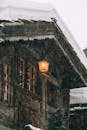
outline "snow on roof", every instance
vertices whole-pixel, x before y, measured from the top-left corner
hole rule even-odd
[[[54,13],[50,12],[53,8],[51,5],[52,4],[46,4],[42,3],[44,4],[41,3],[33,2],[25,0],[14,0],[16,1],[8,0],[4,1],[6,0],[3,1],[5,2],[0,3],[0,19],[3,20],[7,20],[14,21],[19,19],[34,20],[45,20],[49,21],[53,14]]]
[[[56,11],[49,3],[43,4],[32,2],[24,0],[24,1],[17,0],[13,1],[9,0],[8,1],[4,0],[0,3],[0,20],[3,20],[16,21],[20,19],[31,20],[37,20],[52,21],[52,18],[55,18],[57,21],[57,23],[60,28],[66,37],[73,49],[77,54],[77,55],[82,63],[85,67],[87,70],[87,59],[84,53],[79,47],[77,43],[74,39],[73,37],[66,26],[64,25],[63,21],[60,17]]]
[[[49,10],[53,8],[53,6],[49,3],[39,3],[41,2],[37,3],[39,2],[35,2],[28,0],[13,0],[15,1],[11,0],[4,0],[0,3],[0,7],[6,7],[11,6],[9,7],[13,6],[19,8],[20,8],[35,9],[33,10],[37,9],[42,10]]]
[[[70,92],[70,104],[82,104],[87,103],[87,87],[82,87],[84,88],[79,88],[71,89]]]
[[[72,47],[73,49],[76,53],[82,63],[85,67],[87,70],[87,58],[83,51],[82,49],[81,51],[81,49],[75,40],[71,33],[67,27],[64,23],[62,19],[60,17],[56,11],[57,10],[54,10],[56,15],[57,23],[60,28],[66,37],[68,41]]]

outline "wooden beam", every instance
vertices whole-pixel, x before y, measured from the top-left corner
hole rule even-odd
[[[46,77],[48,81],[49,81],[57,87],[60,88],[60,86],[57,80],[54,76],[46,74],[47,73],[41,73],[42,76]]]

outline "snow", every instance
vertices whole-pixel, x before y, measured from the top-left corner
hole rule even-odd
[[[53,17],[53,10],[51,14],[49,10],[43,11],[45,10],[41,10],[35,9],[36,10],[33,9],[19,8],[12,6],[14,7],[7,6],[9,7],[1,7],[0,10],[0,19],[3,20],[15,21],[20,19],[33,20],[43,20],[50,21],[51,19],[49,18]]]
[[[4,0],[0,3],[0,7],[6,7],[11,6],[9,7],[13,6],[19,8],[33,9],[46,10],[44,11],[52,9],[53,8],[51,4],[48,3],[44,4],[46,3],[41,4],[43,3],[34,2],[29,0],[13,0],[15,1],[11,0]]]
[[[74,104],[87,103],[87,87],[84,87],[82,88],[71,89],[70,91],[70,104]]]
[[[20,19],[31,20],[37,20],[52,21],[52,18],[55,18],[57,21],[57,23],[60,28],[63,32],[69,42],[73,48],[73,49],[77,54],[77,55],[82,63],[85,67],[87,70],[87,59],[85,55],[78,45],[77,43],[71,34],[66,26],[63,22],[63,21],[60,17],[58,13],[56,11],[52,6],[52,5],[46,3],[45,5],[43,2],[43,4],[32,2],[29,1],[29,2],[25,0],[26,1],[15,1],[7,0],[9,1],[3,0],[2,4],[1,2],[0,5],[0,20],[3,20],[16,21]]]
[[[30,124],[28,124],[24,126],[26,127],[24,128],[28,127],[32,130],[43,130],[40,128],[38,128]]]

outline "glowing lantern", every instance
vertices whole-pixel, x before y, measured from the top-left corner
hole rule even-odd
[[[48,71],[49,67],[49,63],[47,61],[43,60],[44,61],[39,61],[38,65],[39,63],[39,71],[43,73],[46,73]]]

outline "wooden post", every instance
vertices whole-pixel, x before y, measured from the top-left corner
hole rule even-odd
[[[47,87],[46,89],[47,85],[47,79],[43,76],[41,76],[42,84],[42,118],[43,116],[42,123],[44,124],[42,124],[44,128],[45,129],[46,129],[46,125],[47,113]]]
[[[68,88],[63,88],[61,92],[61,97],[62,101],[61,99],[62,107],[64,110],[64,124],[67,128],[68,130],[69,126],[69,106],[70,94],[69,95],[70,91]]]
[[[4,65],[2,63],[2,81],[1,85],[2,89],[1,92],[1,100],[4,101]]]

